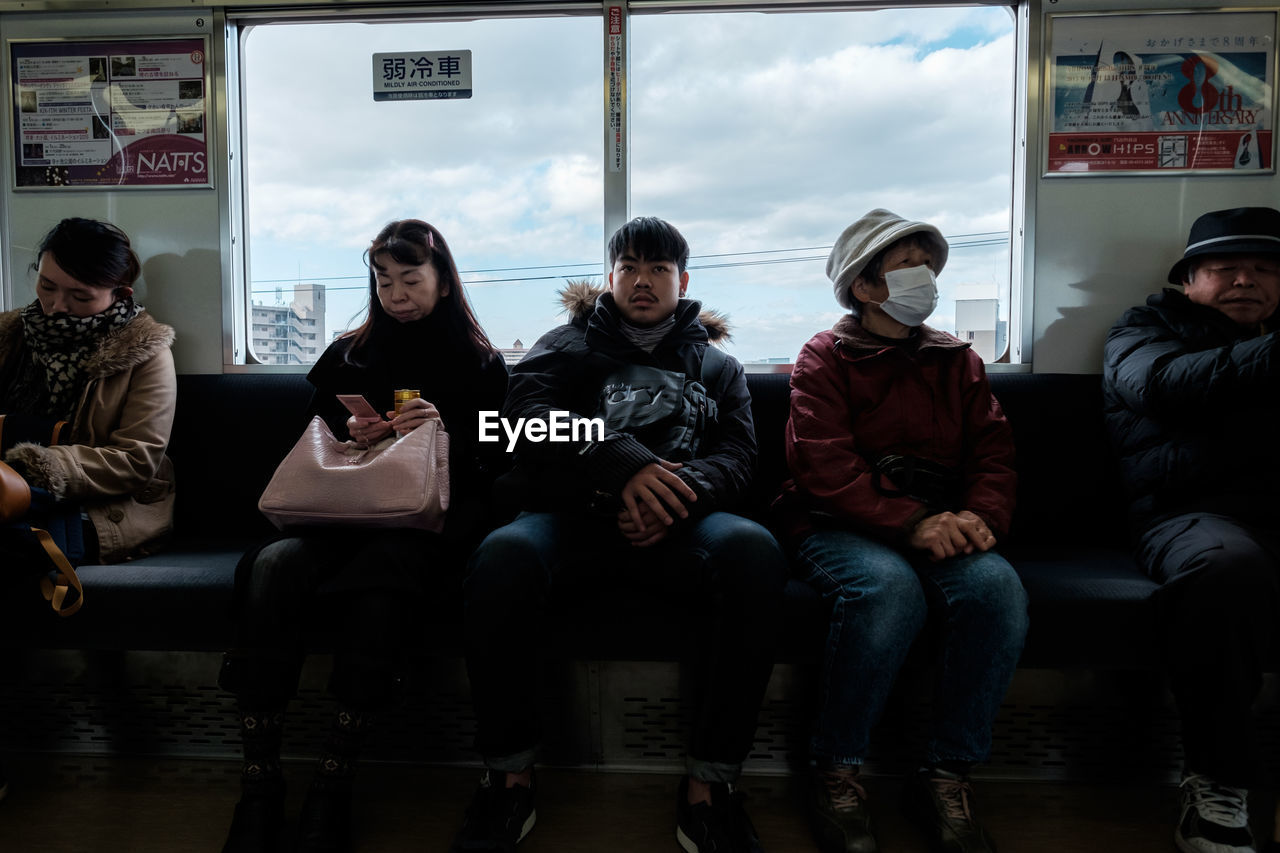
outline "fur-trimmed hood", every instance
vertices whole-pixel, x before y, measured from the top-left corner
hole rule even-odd
[[[173,327],[158,322],[144,309],[132,321],[106,335],[97,350],[87,361],[83,368],[87,376],[98,379],[119,373],[149,360],[160,350],[171,347],[175,339]],[[0,359],[4,359],[18,348],[22,341],[21,308],[0,314]]]
[[[603,294],[609,292],[609,288],[603,285],[594,284],[588,281],[570,281],[558,294],[562,307],[568,312],[571,320],[586,320],[594,313],[598,298]],[[730,324],[727,316],[717,311],[705,309],[699,313],[698,319],[707,332],[708,340],[713,343],[724,343],[731,340]]]

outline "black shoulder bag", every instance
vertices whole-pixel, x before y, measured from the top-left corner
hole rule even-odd
[[[910,497],[925,504],[933,511],[955,511],[960,504],[962,480],[959,473],[942,464],[926,458],[894,454],[885,454],[871,461],[873,472],[873,485],[877,492],[888,497]]]
[[[709,343],[704,352],[699,377],[688,377],[683,373],[646,365],[626,364],[607,376],[599,393],[596,416],[602,419],[608,430],[628,433],[634,436],[659,457],[672,462],[686,462],[696,457],[703,442],[718,420],[718,405],[708,392],[726,362],[725,354]]]

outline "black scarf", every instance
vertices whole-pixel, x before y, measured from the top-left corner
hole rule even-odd
[[[38,380],[42,371],[47,395],[47,415],[65,419],[72,418],[81,395],[90,378],[84,371],[85,364],[98,349],[106,335],[128,324],[143,309],[129,296],[116,301],[103,312],[85,317],[77,317],[64,313],[45,315],[37,299],[23,309],[21,315],[23,339],[31,354],[34,376],[19,377],[20,384],[25,379]]]

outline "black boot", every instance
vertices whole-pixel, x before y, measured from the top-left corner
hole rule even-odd
[[[232,822],[221,853],[273,853],[282,849],[280,839],[283,822],[285,788],[281,784],[276,791],[246,792],[236,804]]]
[[[283,711],[241,712],[241,731],[244,753],[241,777],[241,799],[236,805],[230,829],[222,853],[272,853],[281,849],[280,837],[283,821],[285,789],[280,760],[280,748],[283,726]]]
[[[317,777],[307,792],[299,818],[296,853],[347,853],[352,850],[351,814],[352,808],[352,780],[325,780]]]
[[[343,708],[336,715],[300,815],[296,850],[300,853],[344,853],[352,849],[351,813],[352,793],[356,762],[367,736],[371,715]]]

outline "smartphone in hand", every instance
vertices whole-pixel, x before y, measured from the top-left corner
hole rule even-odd
[[[375,420],[382,420],[382,417],[362,395],[355,395],[337,394],[337,398],[356,418]]]

